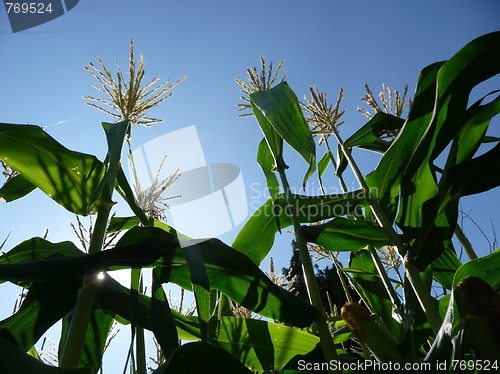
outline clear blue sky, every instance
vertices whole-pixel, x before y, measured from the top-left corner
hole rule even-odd
[[[82,96],[99,94],[90,86],[97,83],[82,67],[90,61],[97,63],[98,54],[111,71],[115,73],[115,57],[123,70],[127,70],[130,38],[134,38],[136,55],[145,57],[147,82],[158,74],[162,80],[188,78],[174,89],[174,95],[149,114],[165,121],[150,128],[136,126],[133,130],[133,143],[138,145],[171,131],[196,124],[207,162],[231,162],[241,167],[250,205],[253,193],[250,189],[251,183],[266,183],[255,160],[258,143],[263,136],[254,118],[236,119],[239,87],[234,80],[236,76],[246,80],[246,68],[260,65],[259,56],[263,55],[267,62],[285,60],[282,72],[289,71],[287,81],[301,100],[313,84],[326,93],[333,104],[342,86],[345,94],[341,109],[346,111],[340,133],[346,138],[365,123],[365,117],[355,110],[365,104],[358,100],[365,93],[363,84],[368,82],[374,93],[378,93],[382,82],[401,91],[407,83],[412,94],[420,70],[433,62],[448,59],[469,41],[483,34],[500,29],[500,4],[497,0],[391,1],[299,1],[295,0],[219,1],[166,1],[82,0],[75,8],[63,16],[35,28],[13,34],[9,26],[6,12],[0,8],[0,121],[4,123],[35,124],[45,127],[47,132],[70,149],[93,154],[103,160],[106,151],[105,139],[100,126],[101,121],[113,122],[110,117],[85,105]],[[6,249],[30,237],[43,235],[45,228],[50,228],[49,240],[76,240],[68,224],[75,217],[36,190],[26,198],[10,204],[0,203],[0,241],[14,228]],[[497,212],[499,192],[495,190],[481,197],[464,200],[463,210],[469,212],[489,236],[493,236],[488,216],[498,224],[500,216]],[[284,155],[290,166],[291,183],[298,189],[308,165],[289,151]],[[290,253],[288,236],[272,252],[279,268],[288,264]],[[465,229],[480,253],[486,253],[488,248],[479,231],[467,220]],[[366,174],[375,167],[379,157],[372,153],[356,152]],[[2,296],[0,319],[9,314],[12,305]],[[475,92],[476,97],[487,92],[489,87],[499,88],[500,82],[497,78],[495,84]],[[118,214],[130,214],[123,204],[118,204]],[[228,234],[229,241],[238,233],[238,228]],[[491,134],[499,137],[500,131],[494,128]],[[319,158],[324,152],[321,146],[317,151]]]

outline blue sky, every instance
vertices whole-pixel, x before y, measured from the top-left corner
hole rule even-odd
[[[12,34],[5,11],[0,10],[0,94],[1,122],[43,126],[49,134],[70,149],[93,154],[103,160],[106,147],[100,121],[113,122],[112,118],[85,105],[82,96],[99,94],[91,86],[97,82],[82,67],[90,61],[97,63],[98,54],[109,69],[115,73],[114,59],[127,71],[130,38],[134,39],[136,58],[144,56],[147,82],[158,74],[162,80],[188,78],[175,88],[173,97],[150,112],[151,116],[166,120],[149,128],[137,126],[133,128],[133,143],[137,146],[172,131],[195,125],[207,162],[232,162],[240,167],[250,203],[258,199],[250,186],[255,183],[266,184],[255,159],[257,147],[262,135],[254,118],[237,119],[237,103],[241,102],[235,76],[246,80],[246,69],[260,64],[259,56],[263,55],[266,62],[286,60],[282,72],[288,71],[287,81],[301,101],[311,85],[317,85],[333,104],[342,86],[345,97],[340,108],[346,111],[340,133],[345,139],[365,123],[365,117],[356,111],[357,106],[367,107],[358,99],[365,94],[363,84],[368,82],[374,93],[379,93],[382,83],[402,91],[407,83],[413,93],[419,71],[431,63],[449,58],[471,39],[500,28],[500,2],[495,0],[395,1],[299,1],[295,0],[219,1],[161,1],[85,0],[65,15],[35,28]],[[38,190],[24,199],[10,204],[0,203],[0,241],[13,230],[6,249],[30,237],[43,235],[46,227],[50,228],[49,240],[77,240],[67,224],[75,218]],[[483,196],[463,200],[463,211],[469,212],[491,239],[493,235],[489,218],[499,223],[497,208],[498,190],[493,190]],[[307,164],[288,149],[284,155],[290,168],[291,185],[299,189]],[[291,238],[287,234],[271,252],[279,268],[288,264]],[[465,220],[465,229],[479,253],[487,253],[489,247],[471,221]],[[354,152],[365,174],[376,166],[378,155],[366,152]],[[474,92],[475,98],[500,85],[496,81]],[[0,307],[0,319],[9,314],[12,306],[4,301]],[[120,215],[130,214],[122,202],[116,207]],[[238,231],[238,227],[223,237],[230,243]],[[490,134],[499,136],[500,132],[493,126]],[[332,177],[326,180],[333,186],[338,186]],[[323,146],[317,150],[318,158],[324,153]]]

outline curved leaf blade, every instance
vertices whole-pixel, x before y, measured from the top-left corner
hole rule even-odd
[[[271,199],[263,204],[252,216],[247,222],[238,235],[232,245],[232,247],[249,257],[256,264],[260,264],[267,255],[273,245],[275,235],[278,231],[275,222],[275,209]],[[318,197],[307,197],[299,195],[294,195],[294,200],[296,205],[295,209],[301,223],[310,223],[338,216],[343,216],[355,211],[356,207],[364,207],[368,205],[362,190],[341,194],[317,196]],[[292,225],[291,217],[289,216],[285,196],[282,194],[279,195],[280,212],[278,216],[280,221],[280,227],[285,228]]]
[[[239,360],[248,367],[255,371],[276,370],[281,370],[289,360],[298,355],[306,354],[313,350],[319,342],[319,338],[303,330],[261,320],[230,317],[223,317],[220,322],[220,326],[216,340],[213,343],[233,354]]]
[[[370,221],[352,220],[338,216],[331,221],[320,225],[306,226],[302,227],[307,241],[315,243],[330,251],[356,251],[365,248],[370,245],[376,248],[378,248],[391,243],[386,235],[380,228],[375,226]]]
[[[277,133],[284,140],[295,150],[300,154],[309,165],[309,169],[306,173],[303,184],[305,186],[307,180],[312,174],[316,168],[315,144],[313,140],[308,126],[305,120],[295,93],[291,89],[285,81],[268,90],[257,91],[249,95],[254,113],[259,113],[266,118],[268,122]],[[276,161],[281,154],[276,155],[271,147]],[[269,145],[271,139],[265,133]]]
[[[0,158],[8,165],[19,173],[54,200],[68,210],[78,215],[89,215],[95,202],[94,198],[104,175],[104,165],[94,156],[68,150],[37,126],[0,124]]]
[[[7,202],[11,202],[27,195],[31,192],[37,188],[33,184],[22,175],[19,174],[14,177],[6,182],[0,189],[0,198]]]

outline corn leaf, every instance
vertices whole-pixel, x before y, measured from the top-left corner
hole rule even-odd
[[[276,212],[271,198],[263,204],[252,216],[243,227],[233,243],[232,247],[249,257],[256,264],[260,264],[263,259],[267,256],[274,242],[275,235],[278,231],[274,221]],[[331,218],[338,216],[344,216],[354,211],[356,207],[368,205],[362,190],[342,194],[328,195],[313,197],[307,197],[299,195],[294,195],[294,199],[296,206],[296,211],[301,223],[309,223]],[[286,200],[283,194],[280,194],[279,201],[280,206],[279,219],[281,228],[285,228],[292,225],[291,218],[286,207]]]
[[[92,211],[100,183],[104,175],[104,165],[94,156],[68,150],[37,126],[27,125],[20,125],[0,124],[0,158],[8,165],[22,175],[35,186],[39,188],[55,201],[71,212],[81,215],[87,215]]]
[[[295,94],[285,81],[268,90],[258,91],[250,94],[251,105],[257,118],[276,161],[281,157],[281,150],[276,145],[276,151],[272,145],[275,141],[276,135],[272,135],[263,127],[264,118],[276,134],[284,140],[295,150],[300,154],[309,165],[309,169],[306,173],[303,183],[304,188],[308,179],[312,174],[316,168],[315,144],[310,133],[309,127],[306,123],[297,98]]]
[[[378,248],[391,243],[383,231],[368,221],[352,220],[342,217],[337,217],[330,221],[321,225],[303,226],[303,230],[307,241],[320,245],[327,250],[336,252],[341,251],[356,251],[365,248],[369,245]]]

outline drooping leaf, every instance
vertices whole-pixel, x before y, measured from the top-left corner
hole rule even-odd
[[[304,188],[308,179],[312,174],[316,168],[315,144],[313,140],[308,126],[305,120],[296,95],[285,81],[268,90],[258,91],[250,94],[251,105],[264,132],[264,128],[262,124],[263,120],[260,116],[264,117],[275,132],[303,157],[305,161],[309,164],[309,168],[305,176],[303,184]],[[269,145],[273,143],[273,138],[268,133],[263,132]],[[277,162],[281,154],[273,149],[271,145],[269,146],[274,156]]]
[[[102,310],[95,308],[92,311],[86,336],[83,351],[80,360],[79,367],[91,367],[96,373],[101,367],[104,353],[109,333],[113,323],[113,318]],[[67,332],[67,327],[66,319],[63,319],[63,327],[61,333],[61,337],[64,337]],[[62,344],[63,340],[61,339],[58,352],[59,354],[60,361],[63,350]]]
[[[297,296],[277,286],[247,257],[216,239],[211,239],[198,244],[201,250],[211,287],[217,289],[242,306],[268,318],[298,327],[308,327],[318,316],[317,309]],[[170,274],[170,281],[175,283],[186,289],[191,289],[191,281],[188,268],[184,259],[175,259]]]
[[[134,194],[125,174],[120,164],[118,164],[116,179],[116,183],[115,188],[117,191],[127,203],[140,222],[148,222],[149,218],[145,214],[143,210],[137,205]]]
[[[0,189],[0,198],[7,202],[11,202],[27,195],[37,187],[23,176],[24,175],[19,174],[14,177],[5,183]]]
[[[156,268],[153,270],[152,283],[151,312],[151,326],[156,339],[160,345],[165,356],[168,357],[179,347],[179,337],[176,326],[175,321],[166,296],[159,279],[158,271],[163,270],[160,268]]]
[[[314,349],[316,345],[319,341],[318,337],[302,330],[275,323],[255,319],[228,317],[222,317],[218,331],[218,335],[213,343],[233,354],[239,360],[248,367],[255,371],[272,370],[281,370],[288,361],[297,354],[306,354]]]
[[[326,151],[324,155],[318,163],[318,175],[320,186],[324,194],[324,189],[322,180],[322,176],[324,173],[328,165],[332,159],[330,151]]]
[[[5,163],[18,172],[34,185],[39,188],[58,203],[68,210],[76,214],[83,215],[89,214],[92,210],[100,183],[104,175],[104,165],[94,156],[68,150],[37,126],[29,125],[18,125],[0,124],[0,157]]]
[[[350,148],[357,147],[381,153],[385,153],[389,147],[390,143],[382,139],[381,136],[388,130],[392,130],[401,129],[405,121],[404,119],[382,112],[377,112],[364,126],[343,143]]]
[[[78,290],[81,286],[82,278],[71,278],[64,280],[37,282],[31,284],[29,291],[21,307],[16,313],[0,322],[0,335],[4,334],[8,331],[9,335],[15,340],[17,345],[25,351],[29,350],[43,335],[46,331],[72,310],[76,303]]]
[[[115,280],[106,274],[96,291],[96,297],[95,302],[104,310],[111,315],[118,321],[123,324],[129,324],[131,319],[130,303],[131,301],[131,290],[121,285]],[[164,324],[158,320],[156,313],[162,313],[159,317],[164,318],[169,317],[161,312],[167,312],[161,307],[156,309],[152,306],[153,302],[151,298],[143,294],[139,294],[137,325],[154,332],[156,334],[168,334],[169,329],[164,329],[170,322]],[[171,315],[175,322],[177,329],[178,338],[184,340],[197,340],[201,339],[198,322],[190,318],[186,317],[170,308]],[[163,344],[165,341],[159,340],[163,348],[169,346]],[[172,334],[169,339],[176,338]],[[178,343],[173,344],[176,348]],[[171,352],[167,349],[165,353]]]
[[[247,257],[216,239],[211,239],[198,243],[208,277],[210,288],[219,290],[232,299],[245,307],[270,318],[301,327],[309,326],[317,315],[317,310],[309,304],[301,299],[277,286]],[[177,246],[174,252],[163,251],[164,257],[153,263],[162,267],[160,282],[173,282],[187,289],[192,289],[192,281],[184,252]],[[147,253],[150,247],[152,252],[171,241],[172,237],[164,231],[154,227],[135,227],[128,231],[113,250],[119,249],[118,245],[127,244],[131,247],[137,242],[145,258],[149,257]]]
[[[337,217],[330,221],[321,225],[303,226],[302,229],[304,231],[306,240],[317,244],[330,251],[356,251],[365,248],[369,245],[378,248],[391,243],[383,231],[368,221],[357,220],[353,220],[342,217]]]
[[[188,374],[205,372],[210,373],[218,373],[251,374],[252,372],[233,356],[228,352],[211,344],[200,342],[186,344],[180,347],[168,358],[167,362],[154,371],[153,374],[173,373],[180,374]]]
[[[184,257],[186,261],[196,302],[197,309],[202,337],[202,340],[206,342],[208,338],[208,323],[211,315],[210,310],[210,281],[205,266],[203,255],[201,249],[198,244],[194,243],[193,244],[182,248]]]
[[[63,368],[47,365],[28,354],[27,353],[1,337],[0,338],[0,372],[4,374],[93,374],[93,370],[89,367],[85,368]]]
[[[161,229],[152,227],[134,227],[123,236],[113,249],[91,254],[53,258],[25,262],[0,265],[0,279],[16,282],[51,281],[63,280],[74,277],[120,269],[161,266],[172,269],[168,281],[176,283],[187,289],[191,289],[191,279],[184,254],[178,245],[177,239]],[[238,303],[266,317],[299,327],[309,326],[318,316],[317,309],[301,299],[277,286],[247,257],[216,239],[212,239],[197,244],[201,247],[202,256],[208,276],[211,288],[219,290]]]
[[[247,222],[238,235],[232,245],[232,247],[249,257],[256,264],[260,264],[262,260],[266,257],[274,242],[275,235],[278,231],[274,222],[275,218],[275,211],[271,200],[268,200],[257,210]],[[340,216],[344,216],[354,211],[356,207],[363,207],[367,205],[366,199],[362,190],[355,191],[343,194],[327,195],[315,197],[307,197],[299,195],[294,195],[294,200],[296,204],[296,211],[301,223],[309,223]],[[279,199],[281,211],[279,215],[281,229],[292,225],[291,219],[284,195],[280,194],[280,199]]]
[[[52,256],[71,256],[85,254],[75,246],[72,242],[68,241],[53,243],[45,239],[38,237],[33,237],[33,238],[26,240],[12,248],[12,249],[0,256],[0,264],[18,263],[22,262],[38,260]]]

